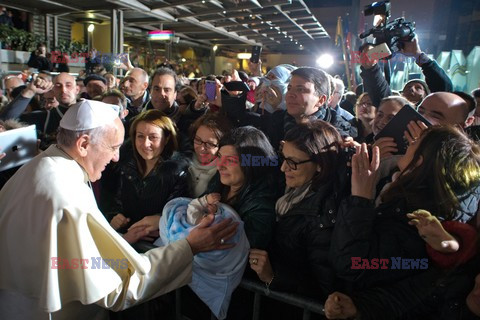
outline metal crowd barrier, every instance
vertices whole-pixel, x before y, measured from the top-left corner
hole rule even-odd
[[[249,279],[243,279],[240,285],[240,287],[254,293],[254,303],[252,320],[260,320],[261,300],[262,296],[270,298],[279,301],[283,303],[303,309],[303,313],[302,320],[308,320],[311,318],[312,312],[324,316],[324,305],[315,300],[294,294],[271,290],[267,290],[264,284],[258,281],[254,281]],[[181,299],[180,288],[176,292],[176,320],[184,320],[181,310]],[[216,320],[216,318],[212,315],[211,319]]]

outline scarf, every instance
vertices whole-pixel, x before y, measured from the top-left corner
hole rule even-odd
[[[282,216],[286,214],[293,206],[297,204],[313,192],[311,189],[311,181],[298,188],[293,188],[287,187],[286,190],[285,195],[279,198],[276,203],[276,211],[278,216]]]
[[[206,165],[202,165],[197,159],[195,155],[191,165],[188,169],[190,176],[189,182],[191,190],[190,190],[193,197],[198,197],[203,194],[204,194],[207,189],[209,181],[210,181],[217,171],[216,164],[212,163]]]

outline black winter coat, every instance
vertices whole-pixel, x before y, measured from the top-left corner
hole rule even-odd
[[[338,280],[335,276],[335,271],[328,260],[328,256],[337,214],[341,201],[349,190],[349,180],[344,170],[341,171],[339,179],[333,179],[335,183],[331,181],[320,186],[317,191],[294,206],[284,215],[278,217],[273,244],[270,251],[275,277],[271,284],[271,289],[294,292],[323,299],[334,290],[340,290]]]
[[[393,269],[393,261],[392,257],[406,259],[425,259],[423,267],[428,258],[425,247],[425,242],[418,234],[416,227],[408,224],[406,214],[418,208],[408,208],[404,200],[400,200],[383,204],[374,209],[373,201],[351,195],[347,200],[343,202],[339,211],[335,228],[332,238],[332,244],[330,252],[330,259],[338,276],[349,282],[354,289],[362,289],[385,285],[405,278],[424,271],[420,265],[410,269],[404,267]],[[387,269],[376,268],[372,269],[353,269],[353,258],[359,258],[368,259],[370,263],[376,259],[388,259]]]
[[[275,213],[276,191],[275,187],[270,179],[265,177],[262,179],[257,179],[243,190],[236,198],[233,203],[229,203],[238,214],[244,223],[244,229],[251,248],[256,248],[265,250],[269,245],[272,238],[275,221]],[[217,192],[221,193],[222,187],[218,172],[211,180],[207,189],[207,193]]]
[[[430,266],[428,271],[422,273],[387,286],[359,292],[352,297],[362,320],[377,320],[401,319],[410,320],[414,319],[429,320],[460,320],[479,319],[468,310],[465,303],[466,297],[473,287],[475,277],[479,271],[480,259],[476,256],[466,264],[452,270],[442,270],[434,266]]]
[[[296,123],[295,119],[284,110],[276,111],[272,114],[266,114],[262,116],[262,125],[261,130],[266,134],[275,150],[278,150],[280,143],[284,138],[285,134],[292,128],[294,127]],[[311,118],[326,121],[335,127],[339,132],[342,137],[347,136],[356,137],[357,135],[356,128],[351,126],[351,124],[341,116],[337,115],[336,111],[327,107],[321,107],[318,111],[311,116]]]
[[[167,202],[175,198],[189,195],[188,194],[187,175],[189,163],[188,159],[178,153],[174,153],[171,158],[165,160],[159,164],[145,177],[139,173],[136,162],[133,156],[132,145],[129,143],[122,155],[120,162],[116,165],[111,176],[116,176],[118,184],[116,189],[114,206],[110,209],[114,214],[121,213],[126,217],[131,219],[130,223],[126,228],[145,217],[151,215],[161,215],[164,207]]]

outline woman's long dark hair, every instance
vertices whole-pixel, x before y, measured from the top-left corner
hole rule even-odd
[[[234,147],[238,155],[240,163],[240,167],[244,175],[245,179],[243,185],[234,198],[230,199],[226,199],[226,193],[228,193],[228,188],[222,185],[221,191],[222,195],[222,201],[234,202],[238,195],[241,195],[246,190],[248,186],[261,180],[269,179],[273,173],[275,168],[275,160],[278,165],[278,158],[274,150],[269,141],[263,132],[251,126],[246,126],[234,129],[230,132],[222,137],[219,143],[219,148],[229,145]],[[258,156],[264,159],[271,159],[268,164],[256,166],[257,165],[243,165],[243,159],[251,159]]]
[[[162,112],[158,110],[148,110],[148,111],[140,113],[133,122],[130,128],[129,134],[133,147],[134,156],[140,173],[144,176],[146,169],[146,162],[137,151],[135,141],[138,124],[141,122],[146,122],[161,128],[164,134],[164,138],[169,139],[163,150],[159,159],[156,165],[157,165],[164,160],[170,158],[175,151],[178,150],[177,131],[174,122]]]
[[[299,150],[309,155],[312,160],[320,166],[320,171],[315,174],[312,181],[312,189],[315,190],[326,181],[330,180],[336,175],[338,166],[344,164],[339,161],[340,146],[342,139],[337,129],[330,124],[322,120],[313,120],[302,124],[298,124],[287,132],[285,136],[284,141],[291,143]]]
[[[468,138],[463,132],[452,126],[442,126],[440,127],[431,127],[424,132],[412,160],[402,174],[382,195],[383,202],[401,199],[406,199],[409,209],[424,209],[430,211],[433,215],[447,220],[452,218],[454,214],[459,208],[459,201],[458,197],[467,193],[480,182],[480,146]]]

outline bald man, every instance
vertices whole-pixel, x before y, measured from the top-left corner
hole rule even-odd
[[[150,99],[149,93],[147,89],[148,87],[149,79],[148,75],[144,69],[138,68],[133,68],[127,72],[124,78],[121,90],[130,100],[127,106],[129,113],[127,120],[135,116],[140,113]]]
[[[418,107],[418,112],[426,118],[432,125],[458,125],[465,129],[471,126],[474,121],[474,114],[476,106],[476,102],[472,96],[462,92],[436,92],[428,95]],[[400,155],[391,156],[391,154],[385,154],[388,156],[382,159],[377,177],[377,182],[391,173],[392,169],[396,167]],[[411,121],[408,128],[409,132],[405,136],[410,143],[418,139],[422,134],[423,130],[427,129],[426,125],[422,123],[415,123]],[[476,138],[469,132],[468,132],[471,137]],[[397,145],[393,143],[394,149]]]
[[[421,114],[434,125],[441,125],[448,124],[459,125],[466,128],[473,124],[474,118],[473,113],[475,109],[475,102],[472,97],[464,93],[458,92],[451,93],[449,92],[436,92],[427,96],[418,107],[418,112]]]
[[[8,105],[4,108],[0,114],[0,120],[14,119],[18,119],[23,122],[30,124],[35,124],[40,133],[40,138],[42,142],[42,149],[55,142],[56,132],[63,115],[70,106],[76,103],[76,96],[80,92],[74,77],[67,73],[61,73],[54,78],[53,83],[45,79],[38,77],[33,81],[29,83],[25,89]],[[28,113],[23,113],[34,96],[42,94],[52,90],[56,99],[60,105],[52,110],[45,110]]]

